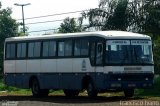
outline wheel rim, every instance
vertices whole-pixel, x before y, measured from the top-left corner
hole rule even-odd
[[[34,94],[38,94],[39,90],[39,87],[37,82],[35,81],[34,80],[32,90]]]
[[[93,88],[91,84],[89,84],[88,87],[88,91],[87,91],[89,96],[90,96],[92,91],[93,91]]]

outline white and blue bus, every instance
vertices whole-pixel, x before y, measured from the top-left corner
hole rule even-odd
[[[22,88],[31,88],[33,96],[47,96],[50,89],[57,90],[63,90],[66,96],[77,96],[81,90],[87,90],[88,96],[91,97],[95,97],[99,92],[116,91],[124,91],[125,97],[132,97],[134,94],[134,89],[139,88],[151,88],[153,85],[154,70],[154,66],[152,48],[152,42],[150,37],[146,35],[128,32],[118,31],[101,31],[97,32],[76,33],[66,34],[60,34],[40,36],[14,37],[5,39],[4,72],[5,84],[11,86]]]

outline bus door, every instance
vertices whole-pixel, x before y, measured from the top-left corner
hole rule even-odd
[[[103,48],[104,50],[103,43],[104,42],[100,41],[96,43],[96,50],[95,61],[95,65],[96,79],[96,86],[98,87],[102,87],[103,85],[103,79],[104,75],[103,74],[104,70],[103,63],[104,65],[103,60],[103,50],[104,52]]]
[[[96,45],[96,59],[95,64],[96,68],[95,71],[98,72],[103,72],[103,42],[97,42]]]
[[[97,42],[92,42],[91,45],[91,50],[89,51],[91,51],[90,55],[91,65],[93,66],[94,70],[94,72],[103,72],[103,44],[104,43],[100,42],[95,43]]]

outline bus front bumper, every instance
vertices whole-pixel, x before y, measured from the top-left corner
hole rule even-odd
[[[109,83],[109,88],[112,89],[133,89],[138,88],[142,89],[149,88],[153,88],[153,81],[122,81],[116,82],[118,81],[113,81]]]
[[[115,89],[113,88],[117,89],[118,88],[122,89],[141,88],[139,89],[143,88],[141,89],[149,88],[153,88],[154,82],[154,74],[149,73],[137,74],[139,73],[135,73],[133,74],[112,74],[105,78],[106,87],[110,89]]]

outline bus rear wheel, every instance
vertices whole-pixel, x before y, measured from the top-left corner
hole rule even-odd
[[[38,97],[42,96],[45,97],[43,96],[48,96],[49,90],[47,89],[40,89],[39,83],[37,79],[35,77],[32,81],[31,87],[32,93],[34,97]]]
[[[96,91],[94,86],[92,82],[89,82],[87,88],[88,97],[91,98],[97,97],[97,93],[98,95],[97,91]]]
[[[78,96],[78,95],[80,91],[78,90],[66,90],[65,88],[64,92],[65,96],[70,97]]]
[[[127,89],[123,91],[125,92],[124,93],[125,97],[133,97],[134,93],[134,89]]]

